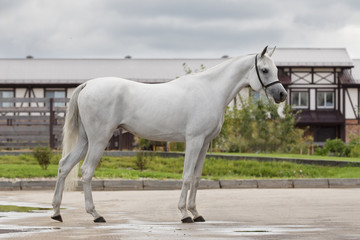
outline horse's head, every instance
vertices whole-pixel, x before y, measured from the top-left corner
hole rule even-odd
[[[286,91],[280,82],[278,78],[278,70],[274,62],[271,57],[275,49],[274,47],[269,53],[266,46],[263,51],[255,56],[254,63],[254,69],[253,76],[250,81],[251,88],[258,92],[262,89],[264,89],[265,93],[273,97],[276,103],[279,103],[285,101],[287,97],[287,93]]]

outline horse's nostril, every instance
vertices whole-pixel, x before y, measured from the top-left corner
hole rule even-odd
[[[286,93],[282,92],[280,92],[280,98],[281,100],[285,100],[287,95]]]

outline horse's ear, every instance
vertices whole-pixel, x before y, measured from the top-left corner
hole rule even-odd
[[[270,51],[268,55],[271,57],[273,54],[276,48],[276,46],[274,46],[274,48]]]
[[[262,52],[260,56],[263,57],[267,51],[268,46],[266,46]]]

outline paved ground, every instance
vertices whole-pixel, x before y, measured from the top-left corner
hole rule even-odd
[[[102,191],[94,192],[94,198],[97,209],[107,220],[106,224],[93,223],[91,216],[85,213],[83,194],[79,192],[69,192],[64,195],[63,204],[65,208],[62,212],[64,223],[55,222],[50,219],[51,211],[25,214],[0,213],[0,239],[82,239],[243,239],[247,240],[260,239],[284,239],[288,240],[297,239],[317,239],[326,240],[339,239],[343,240],[360,239],[360,189],[216,189],[214,190],[199,190],[198,195],[198,209],[208,221],[204,223],[188,224],[180,224],[180,214],[176,207],[180,191],[176,190],[168,191],[114,191],[110,192]],[[52,196],[52,191],[5,191],[0,193],[0,204],[11,204],[46,207],[50,207]]]

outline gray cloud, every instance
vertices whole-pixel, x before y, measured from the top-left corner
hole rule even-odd
[[[39,57],[123,57],[128,54],[137,57],[219,57],[225,54],[232,56],[260,51],[265,45],[276,45],[280,47],[347,47],[351,56],[360,57],[360,48],[357,43],[360,42],[360,2],[355,0],[334,1],[330,0],[306,0],[302,1],[288,0],[269,1],[265,0],[254,1],[238,0],[184,0],[180,1],[152,0],[137,1],[127,0],[81,0],[73,1],[19,0],[15,1],[0,0],[0,57],[24,57],[29,54]]]

